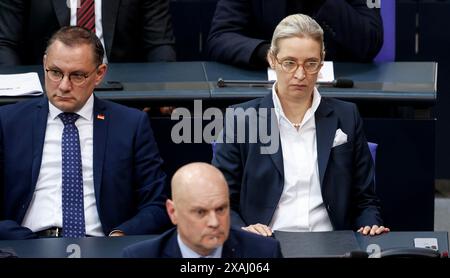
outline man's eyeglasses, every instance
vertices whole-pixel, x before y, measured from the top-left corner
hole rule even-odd
[[[75,85],[80,86],[84,84],[89,76],[96,71],[97,71],[98,67],[98,65],[92,72],[88,73],[77,72],[71,73],[68,76],[70,81]],[[55,82],[59,82],[64,78],[65,74],[58,70],[54,69],[45,69],[50,80]]]
[[[299,67],[302,66],[303,70],[306,72],[310,74],[314,74],[318,72],[319,72],[322,62],[316,61],[306,61],[302,64],[300,64],[293,60],[287,59],[281,61],[281,62],[275,57],[276,61],[280,64],[283,71],[287,73],[291,73],[296,72]]]

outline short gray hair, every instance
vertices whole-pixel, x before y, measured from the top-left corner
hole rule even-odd
[[[310,38],[317,42],[321,45],[321,60],[324,60],[325,51],[323,30],[319,24],[315,20],[308,16],[303,14],[294,14],[284,18],[277,26],[273,34],[271,45],[269,51],[272,55],[276,56],[279,51],[278,46],[278,42],[280,39],[296,37],[303,38]]]

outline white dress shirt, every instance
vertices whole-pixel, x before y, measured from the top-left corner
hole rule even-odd
[[[221,258],[223,246],[220,246],[214,250],[211,254],[207,256],[203,256],[194,251],[185,244],[182,240],[179,234],[177,232],[177,240],[182,256],[182,258]]]
[[[107,59],[105,45],[103,36],[102,19],[102,1],[100,0],[96,0],[94,1],[95,7],[95,32],[97,36],[100,40],[102,44],[105,51],[104,59],[103,63],[107,63]],[[72,26],[76,26],[77,24],[77,4],[79,0],[70,0],[70,7],[71,11],[70,24]]]
[[[63,227],[62,218],[62,163],[61,142],[64,125],[58,115],[63,112],[49,102],[49,111],[43,149],[41,166],[33,197],[24,218],[22,225],[30,229],[35,232],[47,229],[53,227]],[[95,195],[93,179],[93,110],[94,98],[92,94],[87,103],[76,113],[81,116],[75,123],[79,131],[80,146],[82,161],[83,187],[86,235],[95,236],[104,236],[97,209]]]
[[[276,210],[270,224],[271,230],[290,231],[329,231],[333,230],[328,214],[323,202],[318,169],[317,148],[315,118],[314,114],[319,106],[321,100],[321,96],[316,88],[314,88],[312,105],[306,112],[298,130],[288,119],[284,113],[274,85],[272,89],[272,96],[276,115],[278,120],[282,150],[284,170],[284,184],[283,191]]]

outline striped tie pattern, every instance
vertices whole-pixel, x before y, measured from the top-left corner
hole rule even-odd
[[[95,7],[94,0],[81,0],[80,6],[77,10],[77,26],[83,27],[89,30],[94,33],[95,33]]]

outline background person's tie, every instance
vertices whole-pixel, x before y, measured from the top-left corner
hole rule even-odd
[[[95,33],[95,7],[94,0],[81,0],[80,4],[80,8],[77,9],[77,26],[83,27],[89,30],[94,33]]]
[[[79,115],[72,113],[60,113],[58,117],[62,120],[64,127],[62,137],[62,199],[63,225],[63,237],[85,237],[85,231],[84,204],[83,187],[82,164],[78,129],[75,125],[75,121],[79,118]]]

